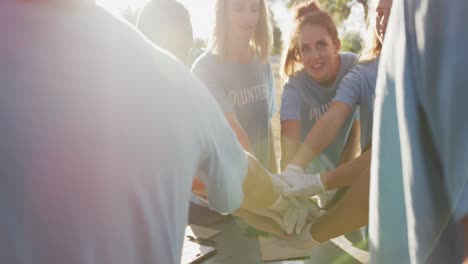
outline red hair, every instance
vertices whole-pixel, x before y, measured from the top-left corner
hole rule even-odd
[[[311,1],[311,2],[299,4],[295,7],[294,18],[295,24],[294,31],[292,32],[290,41],[287,48],[284,50],[281,69],[284,76],[289,76],[293,75],[303,67],[300,58],[298,36],[305,25],[310,25],[323,27],[328,33],[333,41],[339,41],[338,32],[336,25],[328,13],[322,11],[316,1]]]

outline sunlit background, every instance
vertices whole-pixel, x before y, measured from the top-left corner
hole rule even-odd
[[[195,38],[202,40],[208,39],[213,23],[213,8],[214,0],[176,0],[186,7],[190,14]],[[292,25],[290,13],[285,3],[288,1],[276,0],[274,1],[268,1],[274,16],[277,25],[281,31],[281,37],[283,43],[289,39],[289,36]],[[97,0],[98,4],[115,14],[120,15],[124,14],[126,12],[138,12],[138,9],[145,4],[149,0]],[[356,5],[351,8],[351,13],[348,18],[343,23],[340,28],[340,34],[355,33],[361,34],[365,27],[364,18],[364,12],[362,6]]]

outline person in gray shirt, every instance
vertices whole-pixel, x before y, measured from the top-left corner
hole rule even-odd
[[[310,227],[310,233],[314,242],[322,242],[364,226],[368,223],[370,164],[371,150],[367,150],[360,156],[331,171],[312,175],[295,171],[279,174],[278,177],[288,184],[287,188],[282,189],[282,193],[287,197],[293,196],[306,197],[322,192],[325,186],[336,188],[346,186],[351,186],[342,198]],[[372,36],[366,44],[366,51],[361,58],[362,62],[348,73],[350,81],[367,84],[364,88],[371,88],[370,84],[375,83],[375,77],[373,73],[377,71],[378,57],[380,53],[392,4],[392,0],[380,0],[376,5],[372,5],[371,21],[374,21],[369,26],[368,31]],[[322,152],[325,147],[334,139],[341,125],[353,109],[353,104],[336,101],[330,107],[326,113],[319,119],[306,139],[306,144],[302,146],[295,158],[291,163],[302,168],[312,159]],[[361,98],[367,98],[361,89],[351,89],[360,95],[350,102],[368,104],[365,109],[372,110],[372,100],[360,102]],[[346,76],[341,83],[340,87],[357,87],[357,83],[352,85],[345,83]],[[311,248],[318,243],[310,243]]]
[[[283,89],[281,105],[281,145],[282,149],[281,162],[282,168],[286,171],[291,170],[292,165],[287,166],[316,122],[328,109],[342,79],[355,64],[357,60],[357,55],[349,52],[339,52],[341,45],[336,26],[330,15],[320,9],[314,1],[310,3],[302,3],[296,6],[294,16],[295,24],[292,36],[284,55],[282,66],[283,75],[288,77]],[[305,170],[308,173],[318,173],[327,171],[336,167],[341,163],[354,158],[358,150],[359,124],[354,114],[348,117],[335,140],[318,157],[308,164]],[[322,193],[317,196],[319,204],[323,206],[333,197],[336,189]]]
[[[341,128],[355,108],[359,105],[361,129],[361,148],[364,152],[370,149],[370,141],[372,130],[373,102],[379,57],[392,4],[392,0],[380,0],[375,7],[375,11],[368,29],[369,37],[359,63],[351,69],[341,82],[336,95],[327,111],[315,124],[309,132],[302,145],[288,166],[291,170],[285,170],[279,177],[290,184],[291,189],[287,191],[289,195],[304,196],[310,196],[334,188],[348,186],[357,178],[361,176],[370,177],[365,173],[370,166],[370,155],[365,156],[368,161],[361,170],[360,174],[338,177],[326,177],[326,173],[316,174],[303,174],[303,169],[329,146],[337,137]]]
[[[215,0],[216,8],[214,31],[210,41],[209,49],[196,60],[192,68],[193,73],[206,85],[217,100],[243,147],[248,151],[254,154],[264,167],[273,172],[277,172],[277,164],[274,152],[270,120],[276,110],[275,89],[272,70],[269,58],[272,43],[270,19],[266,1]]]

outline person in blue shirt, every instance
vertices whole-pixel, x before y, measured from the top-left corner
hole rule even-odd
[[[295,239],[277,241],[282,245],[301,248],[311,248],[316,246],[320,243],[364,226],[368,224],[370,166],[371,150],[366,151],[358,157],[330,171],[318,174],[303,174],[303,168],[309,161],[309,157],[314,157],[319,153],[318,149],[323,148],[329,140],[333,140],[341,124],[356,105],[360,104],[361,129],[369,127],[372,122],[372,113],[366,113],[373,110],[373,92],[376,79],[378,59],[384,39],[392,4],[392,0],[381,0],[371,5],[370,22],[368,29],[369,36],[364,53],[361,57],[361,63],[353,68],[343,79],[337,92],[336,100],[314,126],[306,139],[306,144],[302,146],[298,153],[291,163],[297,165],[276,176],[287,184],[281,191],[285,197],[308,197],[332,188],[349,186],[348,190],[339,201],[316,221],[306,226]],[[365,150],[369,147],[370,134],[361,133],[361,143]],[[308,138],[315,147],[307,145]],[[296,156],[299,162],[295,163]]]
[[[315,2],[297,4],[294,16],[295,24],[291,39],[285,51],[282,66],[282,73],[288,78],[283,88],[281,107],[281,147],[282,151],[281,164],[283,169],[289,164],[309,132],[316,122],[327,110],[336,94],[337,89],[342,79],[355,64],[357,60],[357,55],[349,52],[339,52],[341,44],[338,34],[338,30],[330,15],[321,10]],[[355,157],[359,148],[359,124],[354,115],[349,115],[335,140],[326,148],[324,152],[306,166],[305,172],[310,174],[323,172],[335,168],[340,164]],[[322,207],[328,199],[332,197],[336,190],[332,190],[320,196],[319,201]]]
[[[370,177],[367,173],[370,166],[370,155],[365,153],[370,151],[371,146],[372,122],[375,85],[380,53],[392,4],[392,0],[380,0],[373,8],[368,31],[369,36],[358,64],[351,69],[344,77],[340,83],[335,96],[326,112],[315,123],[306,136],[304,142],[279,177],[290,185],[290,189],[286,191],[288,196],[311,196],[335,188],[347,186],[353,183],[356,178],[363,177]],[[367,163],[355,162],[363,166],[358,174],[346,174],[333,173],[333,177],[327,176],[328,173],[304,174],[304,168],[317,157],[336,139],[347,119],[359,105],[360,133],[362,154],[360,159],[366,159]],[[347,163],[353,163],[353,159]]]
[[[377,85],[372,164],[370,213],[369,218],[371,254],[371,263],[468,263],[468,141],[467,96],[468,77],[465,72],[468,66],[466,18],[467,1],[453,0],[442,1],[432,0],[416,0],[412,1],[396,1],[382,55],[381,64]]]

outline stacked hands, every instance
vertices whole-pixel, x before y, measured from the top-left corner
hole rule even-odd
[[[280,195],[279,199],[268,209],[264,209],[254,210],[252,213],[273,219],[289,236],[281,238],[273,238],[275,244],[286,247],[292,247],[302,249],[308,249],[320,244],[311,237],[310,229],[313,222],[320,216],[322,212],[318,206],[313,202],[309,201],[309,197],[324,192],[324,188],[320,178],[320,174],[305,174],[301,167],[294,165],[288,165],[282,174],[273,174],[271,177],[274,187]]]

